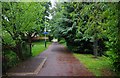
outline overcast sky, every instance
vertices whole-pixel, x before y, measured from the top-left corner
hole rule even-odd
[[[51,0],[52,6],[53,7],[55,7],[55,1],[57,0]]]
[[[49,8],[52,9],[54,6],[55,8],[55,1],[57,0],[50,0],[52,5],[53,6]],[[49,12],[49,16],[46,18],[52,19],[52,16]]]

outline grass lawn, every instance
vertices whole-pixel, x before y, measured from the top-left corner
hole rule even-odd
[[[93,58],[93,55],[89,54],[80,54],[74,53],[74,55],[78,60],[79,58],[80,62],[84,64],[87,69],[88,67],[88,71],[89,70],[96,76],[103,76],[102,72],[104,72],[101,70],[108,70],[109,69],[110,71],[111,67],[110,60],[106,57],[104,56],[96,58]]]
[[[45,49],[45,46],[44,41],[40,41],[42,42],[33,42],[32,52],[32,56],[37,56],[38,55],[45,50],[46,50],[51,43],[52,42],[47,42],[47,47]]]

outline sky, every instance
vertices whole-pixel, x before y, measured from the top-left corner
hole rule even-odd
[[[50,0],[52,4],[52,8],[55,7],[55,1],[57,0]]]
[[[53,6],[49,8],[52,9],[54,6],[55,8],[55,1],[57,0],[50,0],[52,5]],[[49,16],[46,18],[52,19],[52,15],[50,13]]]

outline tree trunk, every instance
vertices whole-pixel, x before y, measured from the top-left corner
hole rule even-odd
[[[30,56],[32,56],[32,39],[30,33],[28,36],[28,41],[30,49]]]
[[[21,42],[19,41],[17,42],[16,43],[16,50],[17,56],[18,56],[20,60],[24,60],[24,58],[22,52]]]
[[[30,56],[32,56],[32,41],[33,40],[29,39],[29,43],[30,49]]]
[[[98,51],[98,42],[97,37],[97,33],[95,33],[94,38],[93,47],[94,45],[94,55],[97,59]]]
[[[6,60],[4,51],[2,51],[2,75],[6,75],[7,67],[7,61]]]
[[[58,42],[60,42],[60,38],[58,38]]]

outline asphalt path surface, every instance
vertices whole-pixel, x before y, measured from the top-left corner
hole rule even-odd
[[[55,42],[51,44],[46,51],[45,51],[38,56],[43,57],[47,57],[47,59],[43,67],[37,75],[38,76],[93,76],[93,75],[80,61],[74,57],[74,56],[67,48],[60,44],[56,42]]]

